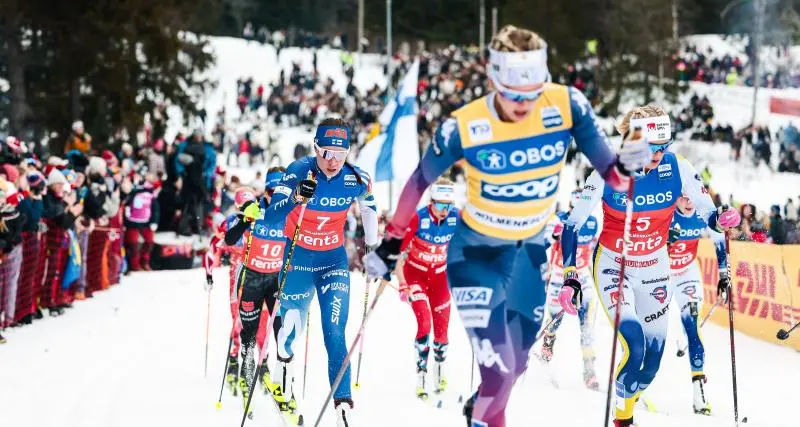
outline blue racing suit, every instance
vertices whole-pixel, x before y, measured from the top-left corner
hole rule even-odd
[[[323,334],[328,357],[328,368],[329,380],[332,384],[347,354],[345,331],[348,318],[350,294],[350,280],[347,255],[344,245],[344,231],[347,213],[353,202],[359,201],[367,246],[377,244],[377,213],[369,176],[356,167],[346,164],[336,176],[329,178],[318,168],[315,156],[309,156],[298,160],[289,165],[280,185],[275,188],[271,205],[265,212],[265,222],[277,222],[286,218],[284,234],[290,241],[294,235],[301,208],[294,200],[293,193],[299,181],[305,179],[310,172],[318,182],[314,197],[308,201],[301,224],[285,285],[280,295],[280,313],[282,324],[278,339],[278,357],[285,362],[291,360],[294,354],[292,347],[295,338],[302,335],[308,310],[315,291],[319,298]],[[335,399],[351,397],[349,366],[334,394]]]

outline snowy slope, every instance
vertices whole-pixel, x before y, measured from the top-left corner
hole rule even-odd
[[[140,427],[144,425],[210,427],[239,425],[241,401],[225,393],[221,411],[214,409],[224,364],[230,324],[227,290],[227,272],[220,268],[215,274],[218,286],[213,289],[211,336],[208,377],[202,375],[207,294],[202,290],[203,274],[198,270],[132,274],[123,284],[82,303],[59,319],[47,319],[29,327],[7,331],[8,343],[0,348],[0,410],[3,426],[72,427]],[[387,289],[367,330],[361,390],[355,393],[356,409],[355,426],[463,426],[458,409],[440,410],[414,399],[413,312],[398,299],[395,291]],[[576,321],[568,318],[561,328],[552,369],[562,388],[554,388],[539,363],[533,362],[525,378],[518,382],[509,409],[509,426],[553,425],[600,426],[604,394],[584,390],[580,384],[580,356]],[[727,331],[711,324],[706,329],[708,391],[716,416],[708,418],[691,415],[688,360],[675,358],[676,340],[681,334],[677,328],[672,328],[661,369],[648,394],[660,410],[671,415],[636,412],[640,425],[651,427],[695,426],[718,427],[733,426]],[[740,414],[749,418],[748,426],[795,427],[795,394],[800,372],[793,368],[800,358],[795,352],[737,334]],[[319,310],[312,304],[308,394],[303,406],[310,424],[328,390],[325,354],[319,327]],[[451,391],[468,395],[471,352],[457,316],[452,317],[448,366]],[[611,330],[602,313],[597,320],[598,374],[602,381],[607,375]],[[347,337],[352,339],[360,321],[364,281],[354,275]],[[246,425],[279,425],[265,397],[258,394],[254,400],[256,419]],[[295,349],[299,360],[297,381],[301,381],[303,342],[300,338]],[[327,411],[324,426],[334,426],[332,411]]]

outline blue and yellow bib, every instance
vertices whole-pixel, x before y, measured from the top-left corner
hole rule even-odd
[[[556,198],[560,183],[560,174],[571,138],[572,119],[569,94],[566,86],[548,84],[536,102],[533,111],[525,120],[518,122],[504,122],[496,118],[490,109],[486,97],[473,101],[452,114],[457,120],[464,155],[467,180],[467,202],[461,214],[465,223],[474,230],[485,235],[508,240],[522,240],[540,232],[554,213]]]

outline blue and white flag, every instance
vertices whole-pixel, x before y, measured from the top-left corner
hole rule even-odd
[[[371,176],[374,182],[388,181],[392,183],[404,184],[416,168],[419,162],[419,147],[417,129],[417,115],[418,111],[417,96],[419,61],[415,60],[403,80],[393,99],[388,103],[378,119],[380,126],[381,133],[367,142],[360,152],[356,164]]]

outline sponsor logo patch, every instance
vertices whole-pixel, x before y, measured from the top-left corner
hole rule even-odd
[[[459,288],[453,288],[452,293],[457,306],[470,305],[489,305],[493,293],[493,289],[485,287],[461,287]]]
[[[487,309],[461,309],[459,313],[464,327],[471,328],[483,328],[487,327],[490,319],[491,311]]]

